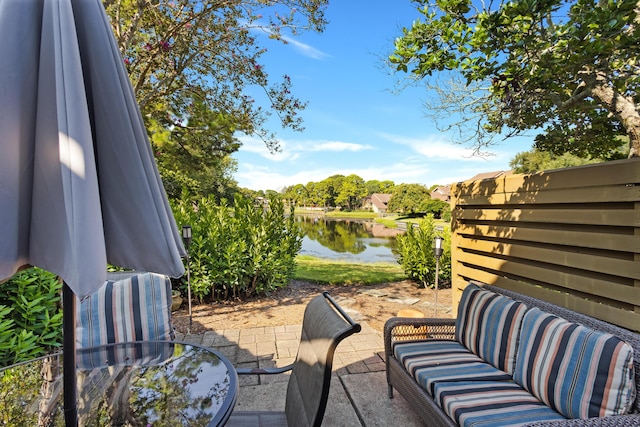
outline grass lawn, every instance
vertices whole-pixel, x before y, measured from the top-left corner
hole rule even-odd
[[[344,284],[348,285],[361,284],[363,285],[399,281],[407,279],[401,266],[396,263],[355,263],[334,261],[307,256],[298,256],[296,259],[297,265],[293,279],[328,284]]]

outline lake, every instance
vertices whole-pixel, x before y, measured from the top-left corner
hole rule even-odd
[[[304,235],[300,254],[312,256],[320,258],[353,262],[378,262],[397,263],[397,256],[394,251],[395,245],[395,235],[400,234],[400,230],[387,228],[382,225],[371,220],[355,219],[327,218],[300,215],[295,218]]]

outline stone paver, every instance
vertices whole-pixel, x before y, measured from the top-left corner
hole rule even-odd
[[[418,425],[415,414],[407,411],[407,404],[398,393],[392,401],[387,398],[387,388],[384,380],[384,347],[382,334],[372,328],[365,322],[361,322],[362,331],[347,338],[338,345],[334,358],[333,370],[335,379],[332,383],[329,401],[323,425],[332,427],[341,425],[370,427],[380,425],[381,420],[393,420],[395,425],[411,426]],[[215,348],[231,361],[234,366],[245,368],[261,368],[282,367],[294,362],[300,339],[301,325],[285,325],[273,327],[257,327],[238,330],[215,330],[200,334],[177,334],[176,340]],[[283,410],[288,374],[243,376],[239,377],[240,393],[236,410]],[[278,392],[274,393],[274,387],[279,384]]]

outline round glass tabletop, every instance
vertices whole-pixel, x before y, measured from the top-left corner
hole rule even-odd
[[[214,350],[190,344],[163,341],[114,344],[77,351],[77,406],[79,426],[135,426],[152,427],[175,426],[215,426],[224,424],[232,411],[237,397],[238,383],[235,369],[226,358]],[[64,426],[62,374],[62,354],[56,354],[0,369],[0,425],[17,426]]]

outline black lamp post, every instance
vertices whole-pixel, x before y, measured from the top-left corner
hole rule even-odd
[[[192,239],[192,229],[190,225],[184,225],[182,228],[182,236],[186,251],[187,257],[187,271],[188,293],[188,300],[189,320],[189,324],[188,333],[192,332],[191,331],[192,321],[192,308],[191,297],[190,274],[190,266],[189,249]]]
[[[444,239],[440,236],[436,236],[434,239],[433,249],[436,260],[435,285],[435,296],[434,317],[438,318],[437,317],[438,292],[439,278],[439,260],[443,252],[443,243]]]

